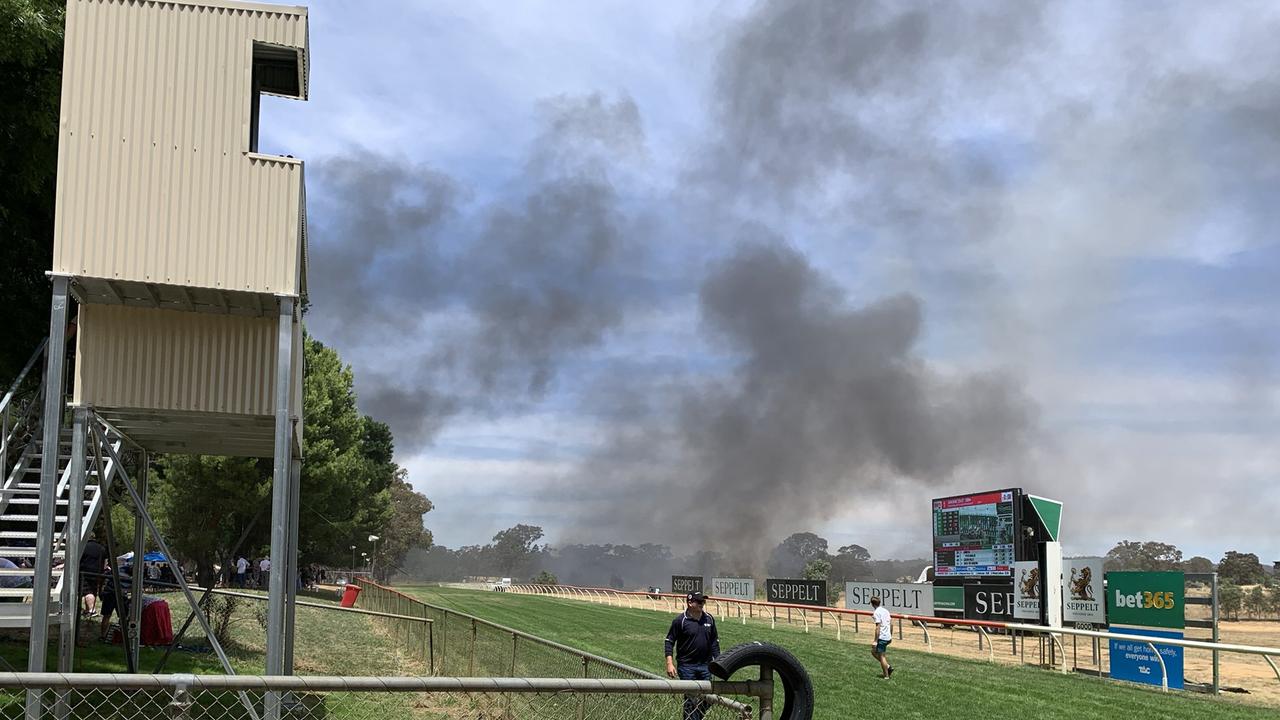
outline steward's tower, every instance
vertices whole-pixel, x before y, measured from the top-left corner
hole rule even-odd
[[[266,94],[306,100],[308,89],[308,16],[305,8],[224,0],[69,0],[67,8],[52,276],[53,296],[40,443],[40,487],[32,618],[49,614],[52,557],[66,553],[61,614],[64,636],[76,615],[75,567],[92,515],[78,511],[91,501],[71,496],[64,519],[58,501],[95,484],[98,496],[113,479],[126,485],[132,498],[145,497],[145,469],[130,481],[119,462],[102,478],[93,472],[94,445],[116,439],[144,451],[274,457],[267,674],[291,672],[292,617],[302,425],[300,304],[306,293],[306,211],[303,162],[258,152],[259,99]],[[77,303],[69,460],[62,448],[69,482],[59,480],[58,447],[64,421],[68,295]],[[43,671],[47,624],[32,622],[30,671]],[[74,646],[63,641],[66,670]]]

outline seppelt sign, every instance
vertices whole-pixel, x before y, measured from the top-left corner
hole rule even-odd
[[[1014,563],[1014,589],[1015,593],[1013,615],[1015,619],[1039,622],[1041,613],[1041,581],[1039,565],[1038,561],[1019,561]]]
[[[1063,616],[1064,621],[1076,623],[1087,623],[1098,626],[1106,625],[1105,602],[1103,583],[1103,562],[1101,558],[1076,559],[1066,560],[1062,578]]]
[[[713,578],[710,593],[712,597],[742,600],[755,600],[755,581],[751,578]]]
[[[964,615],[965,619],[995,621],[1013,621],[1014,591],[1011,581],[1006,583],[986,583],[968,584],[964,586]]]
[[[684,594],[703,591],[703,578],[699,576],[672,575],[671,578],[671,591],[674,593],[680,593]]]
[[[934,615],[934,586],[928,583],[891,583],[846,581],[844,607],[850,609],[873,610],[869,600],[873,597],[879,597],[883,606],[890,612],[896,614],[930,616]]]
[[[826,580],[790,579],[766,579],[766,598],[768,602],[822,606],[826,606]]]

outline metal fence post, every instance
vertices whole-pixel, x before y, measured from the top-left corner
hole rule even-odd
[[[469,676],[474,676],[474,670],[476,650],[477,630],[477,624],[475,619],[471,619],[471,642],[469,655],[468,672]]]
[[[512,635],[512,651],[510,667],[510,676],[515,678],[516,666],[516,660],[518,639],[518,635],[513,632]]]
[[[426,645],[425,653],[430,675],[435,675],[434,644],[434,622],[427,621],[425,635]]]
[[[585,704],[586,698],[585,694],[580,693],[577,711],[577,720],[585,720]],[[589,660],[586,656],[582,656],[582,677],[585,678],[589,677],[588,665]]]
[[[1212,639],[1215,644],[1220,641],[1219,630],[1219,589],[1218,574],[1213,572],[1211,582],[1211,605]],[[1220,657],[1219,652],[1216,648],[1212,653],[1213,681],[1212,691],[1215,695],[1220,694]]]
[[[759,680],[762,691],[759,701],[759,720],[773,720],[774,716],[772,703],[773,695],[773,671],[769,668],[762,665]]]
[[[189,691],[189,677],[192,681],[194,676],[181,675],[172,690],[172,699],[167,707],[168,717],[177,720],[187,720],[190,716],[190,709],[193,703]]]
[[[442,610],[442,651],[440,667],[440,671],[442,675],[447,675],[447,665],[448,651],[447,647],[448,629],[448,610]]]

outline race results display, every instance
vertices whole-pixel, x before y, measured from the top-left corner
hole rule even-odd
[[[1009,576],[1015,559],[1014,540],[1015,508],[1015,490],[1006,490],[933,500],[933,543],[935,577],[976,577]]]

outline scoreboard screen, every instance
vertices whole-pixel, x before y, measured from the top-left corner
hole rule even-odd
[[[973,577],[1010,576],[1015,558],[1014,542],[1016,489],[998,491],[933,500],[933,552],[936,577]]]

